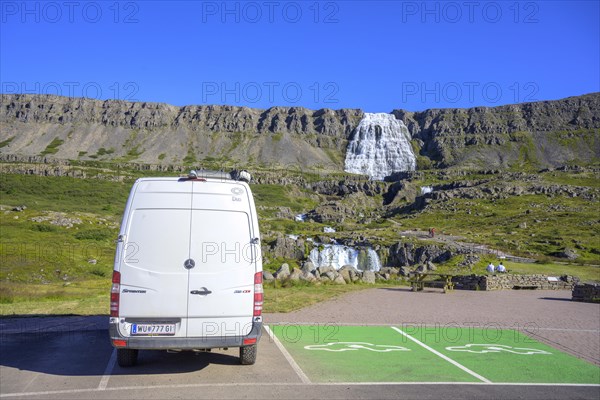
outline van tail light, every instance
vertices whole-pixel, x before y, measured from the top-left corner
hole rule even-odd
[[[263,304],[263,287],[262,283],[263,281],[262,272],[257,272],[254,277],[254,307],[253,316],[261,316],[262,312]]]
[[[112,284],[111,290],[110,309],[110,317],[118,317],[119,315],[120,288],[120,281],[121,279],[120,272],[116,271],[113,271]]]

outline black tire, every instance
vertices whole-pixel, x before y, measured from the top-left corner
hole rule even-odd
[[[240,363],[243,365],[251,365],[255,364],[257,355],[257,345],[255,344],[253,345],[242,347],[240,347]]]
[[[119,367],[131,367],[137,364],[138,353],[138,349],[117,349],[117,359]]]

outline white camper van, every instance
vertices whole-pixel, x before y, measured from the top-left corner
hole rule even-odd
[[[247,172],[232,174],[200,172],[192,171],[187,178],[140,178],[133,185],[125,210],[117,243],[111,294],[110,334],[112,345],[117,348],[119,366],[131,366],[136,364],[139,349],[208,351],[214,348],[239,347],[241,364],[253,364],[256,358],[258,341],[261,335],[263,294],[262,281],[262,266],[258,223],[252,192],[245,180],[249,180]]]

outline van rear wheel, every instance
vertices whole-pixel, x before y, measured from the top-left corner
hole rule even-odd
[[[240,363],[243,365],[251,365],[255,364],[257,355],[257,346],[256,344],[248,346],[240,347]]]
[[[138,356],[138,349],[117,349],[117,359],[119,367],[130,367],[136,365]]]

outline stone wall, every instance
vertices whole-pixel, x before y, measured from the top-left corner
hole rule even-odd
[[[566,275],[558,277],[552,277],[538,274],[532,275],[495,274],[497,275],[477,275],[457,276],[452,279],[455,284],[455,288],[461,290],[491,290],[514,289],[540,289],[547,290],[572,289],[574,285],[578,282],[578,278]]]
[[[579,283],[574,286],[572,292],[572,300],[574,301],[589,302],[600,303],[600,284],[594,283]]]

